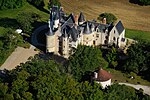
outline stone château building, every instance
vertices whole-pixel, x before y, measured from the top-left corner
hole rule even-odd
[[[56,54],[59,54],[67,58],[72,52],[73,48],[77,48],[78,44],[90,46],[106,45],[104,46],[110,45],[114,45],[119,48],[121,48],[125,46],[126,44],[125,34],[125,30],[123,25],[121,21],[118,21],[116,25],[108,24],[106,22],[107,19],[105,17],[102,21],[102,23],[99,23],[93,20],[91,21],[86,21],[84,16],[82,12],[81,12],[79,16],[71,14],[68,16],[64,13],[63,8],[60,8],[56,6],[53,6],[50,11],[50,18],[48,22],[49,24],[49,30],[46,34],[46,52],[52,52]]]

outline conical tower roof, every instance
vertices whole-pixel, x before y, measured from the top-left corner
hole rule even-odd
[[[91,32],[91,30],[87,21],[85,28],[84,26],[84,30],[83,33],[86,34],[90,34]]]
[[[83,13],[81,12],[79,17],[78,22],[84,22],[85,20]]]
[[[48,24],[49,22],[49,30],[47,34],[49,36],[50,36],[54,35],[52,30],[52,26],[50,20],[49,20]]]

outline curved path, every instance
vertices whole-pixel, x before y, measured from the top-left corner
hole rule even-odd
[[[146,94],[150,95],[150,87],[149,86],[139,85],[132,84],[128,83],[119,83],[120,85],[124,85],[122,84],[129,86],[130,86],[138,90],[139,90],[140,88],[144,90],[142,91]]]

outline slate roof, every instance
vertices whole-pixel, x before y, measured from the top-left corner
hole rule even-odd
[[[84,26],[84,30],[83,33],[86,34],[90,34],[91,32],[91,30],[87,21],[85,28]]]
[[[54,34],[52,30],[52,26],[50,22],[49,24],[49,30],[47,34],[49,36],[55,35]]]
[[[73,41],[77,41],[78,36],[78,32],[76,28],[73,26],[70,30],[68,34],[72,36],[71,37]]]
[[[79,17],[78,22],[84,22],[85,20],[83,13],[81,12]]]
[[[121,34],[123,32],[124,28],[124,27],[121,21],[120,21],[115,25],[117,26],[115,26],[119,34]]]

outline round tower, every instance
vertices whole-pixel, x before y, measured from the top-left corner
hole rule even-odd
[[[92,46],[93,44],[94,36],[94,32],[92,32],[89,26],[88,22],[87,21],[85,28],[84,26],[83,35],[83,44],[88,46]],[[95,43],[94,42],[94,44],[95,44]]]
[[[49,25],[49,30],[46,34],[46,52],[50,52],[48,53],[52,52],[55,52],[55,35],[52,30],[52,27],[50,26],[52,26],[50,22],[50,20],[48,21]]]

